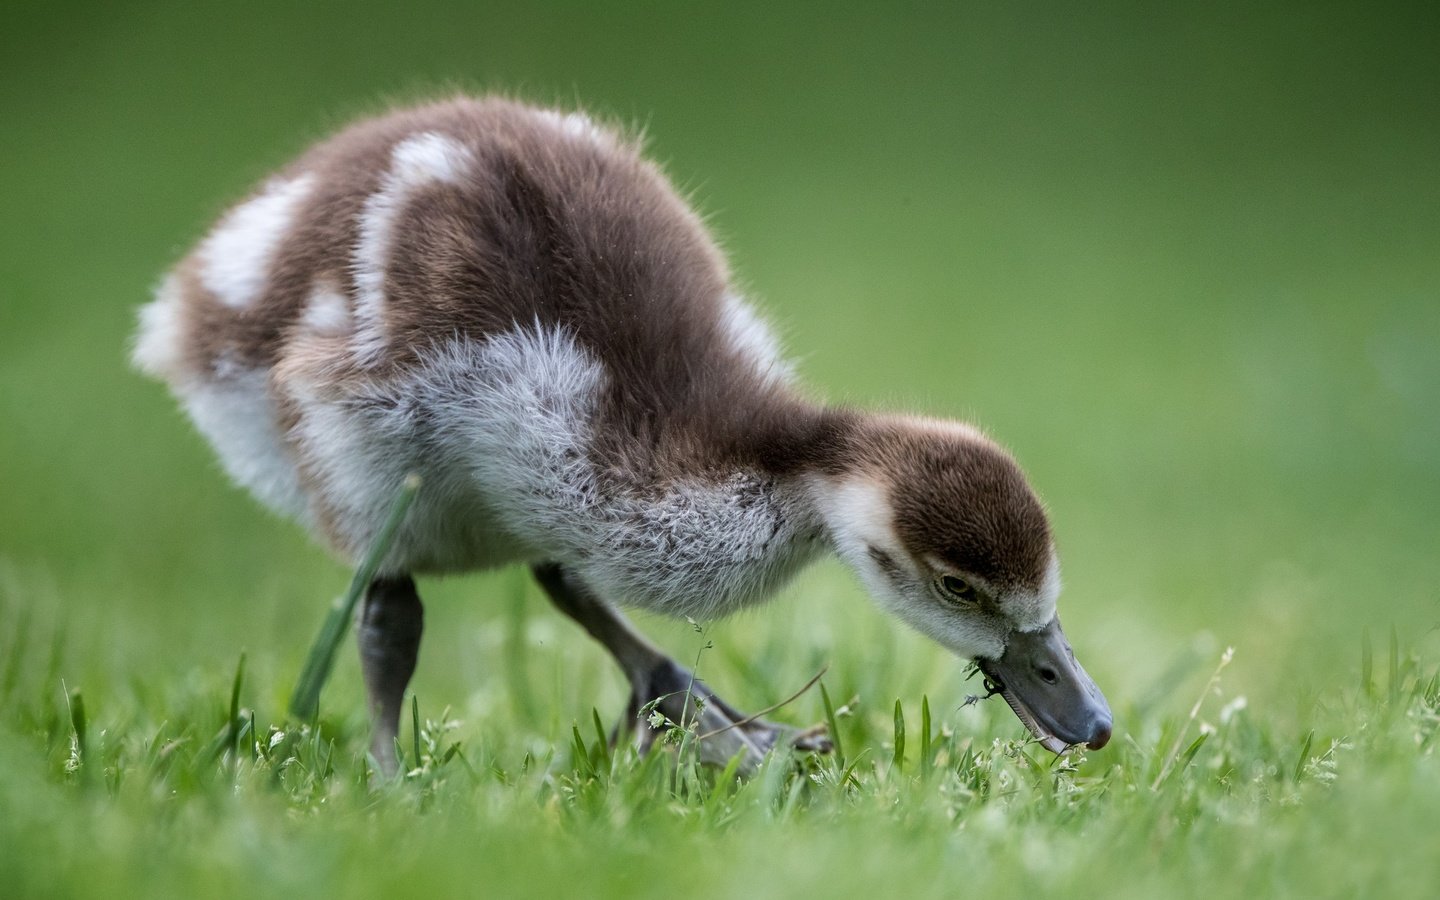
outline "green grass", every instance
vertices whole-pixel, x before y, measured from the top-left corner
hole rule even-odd
[[[1429,7],[1056,5],[952,4],[943,8],[672,5],[636,12],[594,4],[371,4],[343,16],[316,4],[18,2],[0,14],[0,887],[0,896],[263,895],[282,892],[620,896],[1286,895],[1431,897],[1440,878],[1432,834],[1440,789],[1434,745],[1440,606],[1440,118],[1440,64]],[[668,755],[641,760],[596,745],[626,697],[613,665],[515,570],[422,584],[428,629],[401,744],[412,774],[375,791],[366,786],[364,701],[353,651],[342,651],[314,731],[285,718],[308,643],[350,574],[231,488],[165,393],[123,363],[134,310],[162,270],[251,182],[350,115],[454,85],[578,101],[646,126],[655,153],[709,214],[745,283],[779,324],[807,380],[831,398],[975,418],[1015,450],[1051,509],[1065,565],[1065,630],[1117,711],[1112,746],[1060,765],[1034,749],[998,700],[967,707],[963,666],[884,617],[836,564],[818,565],[770,607],[705,627],[643,619],[642,626],[735,704],[754,710],[783,699],[828,664],[822,684],[775,715],[799,726],[835,717],[843,755],[775,764],[739,786]]]
[[[1105,751],[1058,760],[1022,738],[1008,710],[996,702],[958,711],[949,697],[938,725],[930,725],[929,698],[823,706],[852,757],[775,757],[747,781],[696,766],[685,742],[644,757],[607,746],[599,713],[553,729],[530,729],[498,713],[478,722],[421,705],[400,741],[403,776],[373,787],[364,754],[364,724],[347,690],[315,725],[286,721],[278,701],[289,685],[246,681],[244,656],[228,670],[219,659],[181,683],[140,678],[93,694],[56,674],[83,667],[19,606],[6,603],[0,621],[18,639],[4,686],[4,731],[0,873],[10,897],[83,895],[124,884],[167,895],[243,896],[290,892],[382,896],[390,893],[607,894],[729,896],[737,893],[950,896],[958,887],[1008,896],[1051,890],[1131,896],[1245,895],[1426,896],[1440,870],[1427,835],[1440,788],[1434,749],[1440,725],[1440,670],[1392,637],[1379,674],[1359,664],[1371,654],[1367,636],[1342,682],[1320,693],[1298,721],[1280,723],[1236,693],[1225,677],[1226,650],[1185,715],[1121,706],[1122,735]],[[812,696],[791,707],[790,716],[820,716],[820,702]],[[574,685],[561,702],[573,710],[585,701]]]

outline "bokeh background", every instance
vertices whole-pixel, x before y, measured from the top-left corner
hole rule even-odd
[[[709,216],[745,286],[778,326],[806,379],[830,399],[972,418],[1014,449],[1052,510],[1066,568],[1062,615],[1082,659],[1122,712],[1153,700],[1189,707],[1172,682],[1237,648],[1226,685],[1269,717],[1285,718],[1358,668],[1362,630],[1420,644],[1440,618],[1440,36],[1433,4],[622,4],[52,2],[6,0],[0,41],[0,583],[8,609],[70,648],[67,677],[112,698],[142,679],[223,684],[244,647],[262,710],[276,717],[326,602],[343,588],[349,573],[231,487],[162,389],[127,370],[132,317],[160,275],[251,184],[339,124],[393,103],[458,91],[507,91],[644,127],[654,155]],[[602,656],[512,571],[423,584],[431,626],[415,687],[425,705],[451,705],[477,740],[564,741],[572,720],[621,706],[621,680]],[[740,704],[772,702],[829,660],[828,684],[883,717],[895,697],[931,696],[963,728],[961,666],[881,617],[837,564],[807,572],[774,606],[711,627],[706,672]],[[330,702],[360,714],[358,671],[347,654]],[[686,659],[699,645],[686,626],[646,622]]]

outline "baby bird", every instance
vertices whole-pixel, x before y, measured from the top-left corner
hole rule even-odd
[[[271,508],[298,521],[352,563],[369,547],[407,473],[421,474],[424,485],[363,601],[357,635],[374,724],[372,752],[381,771],[394,771],[398,716],[422,635],[422,607],[412,576],[527,564],[550,599],[612,653],[633,689],[623,731],[651,704],[674,721],[698,716],[709,758],[758,760],[781,740],[823,750],[823,735],[793,732],[736,711],[633,629],[616,604],[708,620],[763,601],[820,554],[836,553],[852,567],[881,606],[979,668],[1045,748],[1106,744],[1113,724],[1105,698],[1075,659],[1057,618],[1058,563],[1045,511],[1012,456],[975,428],[962,423],[823,406],[801,394],[770,330],[731,285],[725,259],[700,220],[634,140],[577,112],[561,113],[504,99],[462,97],[365,120],[318,144],[229,211],[167,278],[141,314],[133,358],[141,370],[165,381],[235,481]]]

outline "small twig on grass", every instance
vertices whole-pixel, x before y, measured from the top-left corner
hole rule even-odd
[[[690,671],[689,681],[684,691],[680,720],[678,726],[683,731],[689,730],[691,726],[686,721],[690,705],[693,700],[696,710],[695,726],[698,726],[705,702],[704,698],[696,695],[694,689],[698,676],[700,660],[704,652],[712,648],[713,644],[707,637],[709,624],[702,625],[691,617],[686,616],[686,621],[690,624],[694,631],[706,639],[696,654],[695,661]]]
[[[333,667],[335,654],[360,598],[364,594],[390,547],[394,537],[421,485],[421,476],[412,473],[405,478],[393,504],[389,515],[359,568],[355,572],[346,594],[333,604],[319,634],[312,646],[290,702],[290,713],[300,720],[312,720],[318,712],[319,695]]]
[[[737,721],[698,736],[698,740],[704,740],[720,734],[737,727],[741,727],[754,721],[793,702],[803,695],[818,682],[828,670],[828,662],[822,669],[797,691],[787,698],[770,706],[764,708]]]

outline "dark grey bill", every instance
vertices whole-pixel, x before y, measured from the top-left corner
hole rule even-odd
[[[1000,660],[976,659],[979,668],[1004,698],[1021,721],[1046,748],[1057,754],[1074,745],[1085,744],[1092,749],[1099,749],[1109,742],[1112,731],[1112,715],[1103,694],[1077,661],[1057,617],[1036,632],[1011,632]]]

